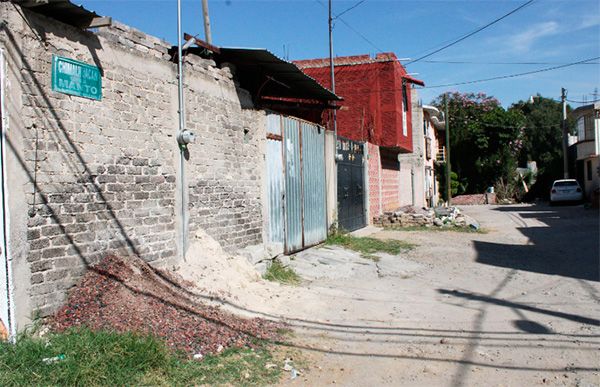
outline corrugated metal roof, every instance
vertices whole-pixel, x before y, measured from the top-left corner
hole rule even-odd
[[[67,24],[82,28],[88,28],[93,19],[99,17],[99,15],[80,6],[74,4],[68,0],[10,0],[12,2],[37,13],[39,13]]]
[[[236,73],[243,87],[248,90],[253,90],[262,96],[322,100],[342,100],[339,97],[300,70],[295,64],[282,59],[265,49],[220,47],[220,52],[217,56],[219,63],[228,62],[234,64],[237,69]]]

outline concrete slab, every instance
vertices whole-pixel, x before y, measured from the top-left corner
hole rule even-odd
[[[372,235],[378,232],[382,231],[382,228],[371,225],[362,228],[354,231],[349,234],[356,237],[367,237]]]

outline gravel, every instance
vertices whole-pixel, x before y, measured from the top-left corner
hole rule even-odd
[[[195,354],[218,353],[222,348],[252,346],[256,339],[277,340],[281,324],[257,318],[249,319],[240,318],[225,312],[214,306],[207,306],[201,302],[202,295],[194,293],[192,284],[181,279],[171,273],[154,268],[141,259],[129,257],[125,258],[109,255],[89,270],[70,294],[66,303],[53,317],[51,325],[58,332],[72,327],[85,326],[95,330],[108,330],[120,332],[132,331],[156,336],[165,340],[172,349],[184,351],[191,356]]]

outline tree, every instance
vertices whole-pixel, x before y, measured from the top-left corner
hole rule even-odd
[[[504,109],[496,99],[483,93],[461,93],[455,92],[447,94],[450,132],[451,160],[452,171],[457,173],[465,188],[466,193],[482,193],[487,187],[495,185],[500,179],[512,181],[516,172],[518,157],[522,143],[522,130],[525,123],[525,118],[521,111],[516,110],[508,111]],[[444,94],[434,100],[433,105],[444,110]]]
[[[538,94],[532,101],[520,101],[514,104],[509,108],[509,112],[517,112],[525,116],[525,128],[523,134],[523,147],[519,157],[519,162],[523,167],[529,161],[536,161],[538,172],[535,184],[532,188],[530,196],[535,197],[547,197],[553,180],[563,178],[562,130],[561,126],[562,116],[562,108],[561,103],[549,98],[545,98]],[[574,124],[568,120],[568,127],[573,128]],[[566,110],[570,111],[569,105]]]

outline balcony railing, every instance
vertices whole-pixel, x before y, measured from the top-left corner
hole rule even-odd
[[[437,150],[436,157],[436,161],[439,162],[445,162],[446,160],[446,150],[445,146],[440,146]]]

